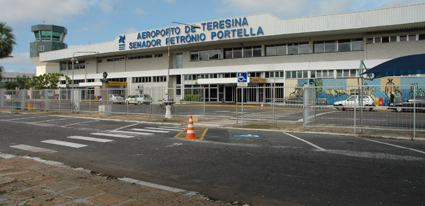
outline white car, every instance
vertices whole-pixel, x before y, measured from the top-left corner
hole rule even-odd
[[[117,103],[121,104],[125,102],[123,98],[123,97],[117,95],[111,94],[109,94],[109,101],[111,104],[115,104]],[[101,98],[100,100],[100,104],[102,102],[103,98]]]
[[[125,102],[127,104],[137,104],[139,105],[143,104],[150,105],[148,104],[152,103],[152,99],[150,95],[146,94],[135,94],[137,95],[133,95],[126,99]]]
[[[354,106],[359,106],[360,96],[356,95],[353,95],[351,96],[345,100],[340,101],[336,101],[334,104],[334,106],[336,109],[340,109],[344,111],[347,108],[354,108]],[[361,98],[363,98],[363,106],[370,111],[372,111],[375,105],[375,102],[372,97],[365,95]]]

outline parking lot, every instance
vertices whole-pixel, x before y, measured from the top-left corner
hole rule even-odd
[[[402,203],[412,205],[417,205],[423,202],[422,174],[425,168],[425,142],[391,139],[363,138],[334,134],[293,133],[286,131],[275,131],[228,128],[217,127],[204,122],[194,123],[195,128],[203,132],[196,135],[198,140],[187,140],[183,138],[186,125],[110,120],[106,119],[45,115],[41,116],[24,114],[0,113],[1,129],[2,130],[0,152],[12,154],[36,156],[63,162],[74,167],[82,167],[119,177],[128,177],[198,192],[220,200],[245,202],[253,204],[281,204],[290,202],[299,204],[320,205],[330,202],[330,205],[354,205],[359,202],[369,205]],[[373,198],[368,198],[375,191],[381,191]]]

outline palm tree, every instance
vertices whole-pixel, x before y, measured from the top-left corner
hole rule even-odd
[[[16,44],[14,35],[12,33],[12,28],[8,26],[6,26],[6,23],[0,22],[0,59],[3,58],[9,57],[13,50],[13,45],[15,45]]]

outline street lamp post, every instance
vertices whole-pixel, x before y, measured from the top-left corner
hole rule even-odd
[[[171,22],[169,26],[168,33],[168,64],[166,80],[166,84],[167,91],[166,89],[167,97],[166,113],[165,116],[167,118],[172,118],[171,112],[171,108],[169,104],[168,105],[169,99],[169,94],[168,96],[169,87],[169,83],[170,65],[170,56],[171,38],[171,25],[174,24],[185,25],[190,26],[196,29],[200,29],[202,27],[195,25],[194,25],[178,22]]]
[[[71,98],[72,106],[71,104],[72,112],[74,112],[74,109],[73,104],[75,103],[74,100],[74,66],[75,58],[75,54],[80,53],[94,53],[96,54],[100,52],[97,51],[76,51],[78,52],[74,52],[71,60],[72,64],[72,78],[71,82],[72,86],[71,85],[72,90],[71,94]]]

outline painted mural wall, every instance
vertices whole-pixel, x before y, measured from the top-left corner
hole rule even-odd
[[[364,80],[363,85],[363,94],[368,95],[375,99],[375,105],[389,106],[388,105],[392,98],[395,101],[405,101],[408,99],[413,97],[416,90],[416,96],[425,96],[425,77],[385,77],[387,78],[382,78],[370,80]],[[326,104],[332,104],[336,101],[345,100],[351,95],[355,95],[360,93],[358,86],[358,78],[352,79],[298,79],[296,86],[300,89],[296,89],[287,96],[292,97],[302,97],[302,87],[307,84],[315,85],[317,98],[326,99]],[[393,97],[390,97],[392,93]]]

